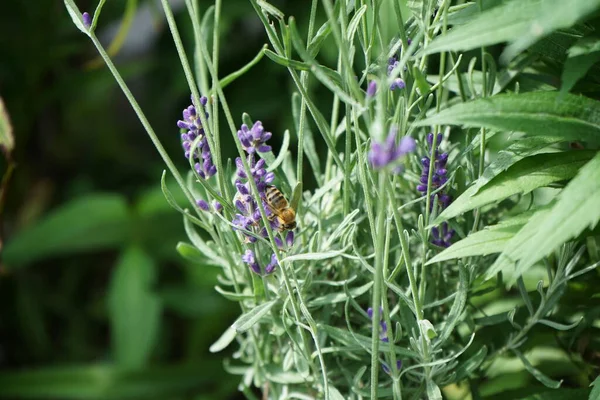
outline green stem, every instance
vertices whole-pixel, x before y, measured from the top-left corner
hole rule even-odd
[[[372,307],[373,314],[372,321],[371,364],[371,399],[378,399],[379,356],[380,330],[380,326],[379,322],[381,318],[380,310],[383,284],[384,255],[385,225],[387,202],[387,193],[385,185],[387,178],[386,170],[382,170],[379,174],[378,194],[379,196],[376,237],[375,250],[375,272],[373,288]]]

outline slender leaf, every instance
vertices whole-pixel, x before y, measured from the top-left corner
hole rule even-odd
[[[536,154],[542,150],[553,144],[560,142],[560,138],[553,136],[536,136],[532,137],[528,137],[518,140],[505,149],[500,151],[497,157],[484,171],[482,175],[477,181],[475,185],[477,191],[486,184],[493,178],[510,167],[518,161],[528,156]]]
[[[12,125],[10,121],[9,115],[4,103],[4,102],[0,96],[0,148],[5,154],[9,154],[13,150],[14,146],[14,137]]]
[[[600,219],[600,152],[582,168],[577,175],[565,188],[560,194],[557,201],[550,209],[537,212],[530,220],[507,245],[503,252],[491,267],[487,274],[488,278],[502,270],[508,273],[516,261],[519,261],[516,272],[508,282],[512,282],[533,264],[552,252],[556,248],[570,239],[578,235],[586,228],[594,228]]]
[[[16,234],[6,245],[3,251],[3,260],[8,268],[19,267],[47,257],[120,247],[126,242],[129,235],[130,218],[125,199],[119,195],[113,194],[91,194],[84,197],[77,198],[50,213],[47,217]]]
[[[225,349],[235,338],[237,334],[236,330],[229,326],[225,331],[219,338],[219,339],[210,346],[209,351],[212,353],[216,353],[221,351]]]
[[[342,302],[345,302],[349,297],[356,298],[361,295],[367,292],[372,286],[374,282],[368,282],[368,283],[360,287],[348,290],[348,293],[344,292],[329,293],[329,294],[315,298],[308,303],[309,306],[314,307]]]
[[[579,169],[594,156],[594,151],[569,151],[571,152],[539,154],[523,159],[512,166],[506,171],[497,176],[477,193],[477,185],[471,186],[437,217],[433,224],[435,225],[470,210],[501,200],[516,194],[526,194],[537,188],[546,186],[551,183],[568,179],[576,175]]]
[[[108,302],[111,324],[111,333],[114,357],[120,367],[127,369],[139,369],[145,365],[155,347],[158,337],[161,320],[162,306],[158,297],[151,291],[156,277],[156,267],[152,259],[139,248],[131,247],[123,253],[113,273],[108,294]]]
[[[456,27],[446,34],[437,38],[423,50],[426,55],[443,51],[469,50],[479,47],[505,42],[511,43],[503,54],[503,58],[506,62],[537,41],[558,29],[567,28],[584,18],[588,16],[600,7],[600,3],[596,0],[572,0],[567,2],[563,0],[512,0],[477,15],[468,24]]]
[[[561,386],[562,381],[557,381],[553,380],[534,367],[518,349],[511,350],[517,355],[522,362],[525,367],[536,379],[547,387],[555,389]]]
[[[531,92],[519,94],[502,94],[455,105],[416,123],[419,126],[454,124],[460,124],[470,127],[484,127],[504,131],[518,131],[533,135],[555,136],[566,140],[578,140],[600,142],[600,102],[585,97],[568,94],[562,95],[558,92]]]
[[[235,321],[231,328],[235,329],[239,333],[246,331],[252,327],[256,323],[265,315],[269,312],[271,308],[275,305],[276,301],[274,300],[262,304],[256,307],[242,315]]]
[[[571,90],[578,80],[584,77],[591,67],[600,60],[600,38],[594,37],[583,37],[568,50],[569,55],[565,63],[561,79],[562,81],[561,92],[565,93]]]
[[[187,363],[183,365],[160,366],[136,371],[127,371],[114,366],[100,364],[80,365],[65,367],[47,367],[35,369],[7,371],[0,373],[0,398],[37,399],[110,400],[158,398],[169,398],[188,395],[191,390],[205,390],[208,385],[221,375],[221,363],[205,359],[198,363]]]

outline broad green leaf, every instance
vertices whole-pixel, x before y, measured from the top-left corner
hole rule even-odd
[[[8,268],[16,268],[47,257],[107,249],[119,248],[127,242],[129,236],[130,222],[130,217],[125,199],[118,194],[91,194],[84,197],[77,198],[57,209],[41,220],[17,233],[6,245],[3,251],[3,261]]]
[[[553,380],[534,367],[519,350],[515,349],[511,349],[520,359],[527,370],[529,372],[540,382],[546,386],[555,389],[561,386],[562,381],[557,381]]]
[[[509,283],[513,281],[532,265],[550,253],[556,248],[570,239],[578,235],[587,228],[593,229],[600,219],[600,153],[597,153],[594,158],[584,166],[559,195],[557,201],[550,209],[537,212],[530,220],[511,240],[488,272],[487,277],[493,276],[500,270],[505,271],[509,276],[515,262],[519,261],[515,273]]]
[[[585,37],[581,39],[570,48],[568,52],[568,57],[565,63],[561,79],[562,81],[561,92],[565,93],[571,90],[578,80],[584,77],[591,67],[600,60],[600,39],[596,37]]]
[[[4,103],[0,96],[0,149],[6,154],[11,153],[14,147],[14,137],[12,125],[10,121],[9,115]]]
[[[308,306],[313,307],[324,305],[337,303],[341,302],[345,302],[349,297],[355,298],[367,292],[372,286],[374,282],[369,282],[362,286],[348,290],[348,293],[344,292],[330,293],[326,295],[318,297],[312,300],[308,304]]]
[[[511,166],[508,170],[492,179],[489,183],[476,193],[477,185],[471,186],[437,217],[433,224],[436,225],[446,220],[473,209],[501,200],[516,194],[526,194],[537,188],[545,186],[551,183],[568,179],[574,176],[583,165],[594,155],[594,151],[568,151],[570,152],[538,154],[524,159]]]
[[[269,312],[271,308],[275,305],[276,301],[273,300],[268,302],[264,303],[241,315],[234,323],[231,327],[239,333],[246,331],[252,327],[256,323],[265,315]]]
[[[525,224],[533,213],[520,214],[519,217],[500,222],[499,224],[487,227],[483,230],[474,232],[465,238],[453,244],[448,248],[438,254],[425,264],[428,265],[439,262],[454,259],[475,256],[481,256],[502,252],[506,244]]]
[[[561,139],[553,136],[536,136],[532,137],[527,137],[517,140],[505,149],[500,151],[496,159],[486,167],[481,177],[475,182],[476,192],[493,178],[520,160],[526,157],[537,153],[551,145],[561,141]]]
[[[209,349],[210,353],[216,353],[221,351],[225,349],[235,338],[237,334],[236,330],[231,327],[228,327],[218,340],[211,345]]]
[[[100,364],[80,365],[65,367],[47,367],[35,369],[5,371],[0,374],[0,398],[29,399],[97,400],[113,400],[157,398],[165,399],[189,395],[190,391],[205,390],[208,385],[221,375],[221,363],[206,359],[199,363],[185,363],[185,365],[176,365],[147,368],[137,371],[126,371],[114,366]]]
[[[594,381],[592,384],[593,386],[593,388],[590,394],[589,399],[590,400],[599,400],[600,398],[600,376],[598,376]]]
[[[156,266],[151,258],[140,249],[135,247],[125,250],[113,272],[108,293],[108,306],[110,317],[113,355],[119,367],[126,369],[139,369],[147,363],[157,342],[161,322],[162,306],[158,297],[152,290],[156,277]]]
[[[444,35],[437,38],[423,50],[424,54],[428,54],[446,51],[470,50],[478,47],[487,46],[503,42],[510,42],[502,57],[506,62],[537,41],[558,29],[570,27],[580,20],[588,16],[600,7],[600,2],[596,0],[573,0],[569,1],[559,0],[512,0],[477,15],[469,23],[454,28]]]
[[[562,95],[558,92],[534,92],[518,94],[504,94],[475,100],[470,102],[457,104],[416,123],[417,126],[440,125],[454,125],[461,124],[468,127],[484,127],[504,131],[518,131],[533,135],[555,136],[567,140],[580,140],[596,142],[600,142],[600,102],[585,97],[568,94]]]

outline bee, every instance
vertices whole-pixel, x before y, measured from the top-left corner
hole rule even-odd
[[[277,218],[280,225],[279,231],[292,230],[296,228],[296,212],[290,205],[282,193],[274,186],[267,186],[265,193],[265,200],[273,215],[270,219]]]

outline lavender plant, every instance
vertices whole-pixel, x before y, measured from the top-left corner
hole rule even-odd
[[[523,16],[557,12],[567,6],[555,1],[511,1],[486,11],[482,4],[445,1],[311,1],[307,32],[300,32],[295,19],[264,0],[249,0],[268,37],[270,47],[261,52],[288,72],[297,92],[291,98],[296,148],[290,150],[290,138],[244,116],[231,115],[218,70],[220,0],[204,15],[215,15],[211,50],[197,1],[185,0],[196,41],[196,69],[191,68],[168,1],[161,1],[193,99],[177,126],[190,169],[185,180],[170,160],[129,90],[93,33],[99,13],[82,15],[71,0],[64,0],[77,26],[92,39],[137,113],[169,169],[190,202],[187,208],[176,204],[162,181],[166,197],[181,213],[192,245],[181,248],[221,270],[218,292],[239,305],[240,316],[211,348],[213,352],[236,347],[225,368],[241,377],[239,389],[249,398],[298,399],[405,399],[480,398],[520,387],[487,385],[507,364],[517,362],[534,394],[562,384],[543,372],[527,357],[541,347],[537,337],[551,331],[564,343],[575,339],[584,313],[568,311],[560,302],[572,281],[598,267],[597,231],[592,231],[600,218],[600,159],[597,136],[599,103],[593,99],[559,92],[525,89],[517,78],[520,70],[540,68],[538,57],[550,57],[541,49],[528,50],[538,36],[509,18],[519,12]],[[574,25],[600,7],[596,2],[574,1],[575,19],[544,19],[546,33]],[[314,85],[321,85],[332,93],[331,110],[320,110],[313,95]],[[509,41],[498,65],[484,46]],[[234,142],[239,156],[233,160],[224,160],[221,143]],[[337,60],[329,60],[319,52],[328,40],[335,44]],[[273,206],[267,194],[272,186],[281,192],[280,207]],[[585,150],[570,150],[564,142],[581,141]],[[309,169],[319,186],[308,189],[306,173]],[[286,137],[278,150],[268,141],[274,136]],[[325,149],[325,166],[315,152],[317,144]],[[542,199],[533,196],[549,186],[555,188]],[[228,128],[219,126],[219,113],[224,113]],[[542,110],[555,127],[540,117]],[[458,53],[475,48],[480,53]],[[510,139],[503,133],[518,132]],[[225,78],[229,85],[237,75]],[[593,376],[585,375],[585,387]],[[496,302],[503,296],[511,302]]]

